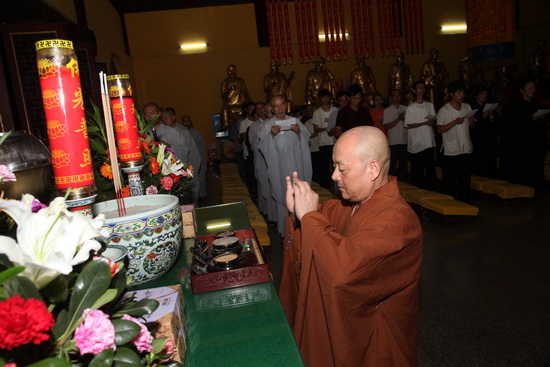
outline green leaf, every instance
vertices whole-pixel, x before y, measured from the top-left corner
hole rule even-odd
[[[116,289],[117,293],[115,299],[117,299],[122,296],[125,292],[127,288],[127,286],[126,269],[119,266],[119,270],[117,274],[112,279],[110,287]]]
[[[131,316],[137,317],[152,313],[154,311],[158,308],[159,304],[158,300],[148,299],[142,299],[140,301],[126,305],[126,306],[119,310],[115,316],[120,315],[127,314]]]
[[[152,345],[153,349],[152,350],[153,353],[158,354],[163,350],[168,340],[168,338],[166,337],[161,337],[163,338],[158,338],[153,340]]]
[[[141,360],[137,353],[130,349],[126,347],[117,348],[114,358],[114,367],[133,367],[141,365]]]
[[[99,127],[95,126],[88,126],[87,129],[88,133],[95,133],[100,131]]]
[[[55,338],[56,340],[60,338],[64,333],[67,327],[68,321],[68,311],[64,308],[58,315],[54,326],[52,330]]]
[[[48,298],[51,303],[56,303],[63,302],[67,299],[68,295],[68,285],[67,278],[62,275],[57,277],[44,288],[41,290],[41,294],[47,298]]]
[[[91,308],[95,310],[112,301],[115,297],[117,293],[117,289],[108,289],[104,294],[95,301]]]
[[[75,327],[80,319],[81,319],[84,309],[92,307],[96,301],[105,293],[109,286],[111,278],[111,273],[109,265],[105,262],[101,261],[93,261],[86,265],[76,280],[70,302],[68,317],[68,329],[70,334]]]
[[[1,284],[10,279],[14,277],[18,274],[24,271],[25,267],[21,266],[19,266],[15,267],[9,268],[1,272],[0,273],[0,284]]]
[[[48,358],[32,364],[27,367],[71,367],[70,363],[63,359],[57,358]]]
[[[93,149],[98,153],[104,155],[106,152],[106,147],[102,141],[97,139],[90,138],[89,141],[92,148]]]
[[[108,367],[112,366],[114,359],[114,349],[110,348],[103,351],[94,357],[90,362],[89,367]]]
[[[0,145],[2,144],[5,139],[7,139],[7,137],[13,132],[11,131],[10,131],[6,133],[1,136],[0,137]]]
[[[129,320],[113,319],[112,323],[115,329],[115,342],[117,346],[120,346],[130,342],[140,333],[141,327],[134,322]]]
[[[22,276],[17,276],[5,282],[3,286],[8,296],[20,295],[22,298],[27,299],[32,298],[37,299],[43,301],[42,297],[35,285],[30,279]]]

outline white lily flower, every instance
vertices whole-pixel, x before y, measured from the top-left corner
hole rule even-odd
[[[161,173],[165,176],[170,174],[181,175],[180,171],[183,166],[183,163],[177,159],[175,163],[171,163],[171,160],[165,159],[162,165]]]
[[[162,167],[164,160],[166,145],[161,143],[158,146],[158,151],[156,159],[160,166]]]
[[[108,237],[107,231],[102,228],[104,221],[104,216],[100,215],[94,219],[88,218],[81,214],[69,212],[63,198],[57,198],[52,202],[50,207],[43,209],[36,213],[32,213],[33,196],[26,194],[21,201],[0,199],[0,208],[13,218],[18,225],[16,236],[18,241],[6,236],[0,236],[0,253],[6,254],[13,263],[26,268],[21,274],[32,280],[40,290],[60,274],[69,274],[72,270],[72,266],[83,262],[89,258],[91,249],[96,253],[101,247],[100,243],[92,239],[98,236]]]

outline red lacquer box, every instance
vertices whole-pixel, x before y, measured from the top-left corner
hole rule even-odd
[[[242,251],[241,267],[235,269],[211,272],[204,274],[196,274],[191,270],[190,280],[192,293],[200,293],[266,282],[270,280],[270,275],[268,265],[263,262],[263,256],[255,234],[253,229],[246,229],[244,230],[235,231],[234,236],[238,238],[240,243],[244,244],[247,238],[253,239],[258,245],[258,251],[254,251],[254,247],[249,251]],[[197,238],[202,241],[207,241],[207,246],[209,250],[212,246],[212,242],[216,239],[215,235],[208,235]],[[193,258],[192,266],[197,264],[197,260]]]

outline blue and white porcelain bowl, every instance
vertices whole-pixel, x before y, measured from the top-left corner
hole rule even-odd
[[[158,279],[168,271],[176,260],[181,246],[182,234],[182,222],[179,201],[176,196],[159,194],[130,197],[124,199],[127,215],[119,218],[116,200],[105,201],[92,205],[92,210],[94,217],[102,212],[107,216],[104,226],[109,232],[109,236],[102,239],[108,245],[122,245],[127,247],[129,263],[128,270],[128,276],[133,277],[129,285],[134,286],[143,284]]]

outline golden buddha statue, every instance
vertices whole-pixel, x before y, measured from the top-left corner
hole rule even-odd
[[[459,79],[467,86],[468,90],[472,90],[476,85],[482,85],[489,86],[490,83],[487,82],[484,77],[484,72],[482,68],[475,69],[470,62],[468,57],[464,57],[461,61],[459,65]]]
[[[547,43],[543,39],[538,42],[537,50],[530,56],[529,69],[529,77],[535,80],[535,81],[539,81],[544,78],[546,58],[546,51]]]
[[[225,128],[229,126],[230,117],[233,112],[241,113],[242,106],[251,100],[244,80],[236,75],[236,65],[230,64],[227,69],[228,76],[222,82],[221,87],[222,109],[222,121]]]
[[[357,66],[351,70],[350,78],[351,80],[351,84],[355,84],[361,86],[363,93],[363,99],[372,105],[372,99],[374,94],[377,93],[375,78],[372,69],[366,64],[364,55],[357,58]]]
[[[412,102],[412,89],[413,79],[412,74],[408,65],[404,63],[404,55],[402,52],[398,52],[396,59],[396,62],[390,66],[389,73],[389,91],[388,95],[391,95],[392,90],[396,89],[401,91],[402,98],[401,103],[407,105]]]
[[[275,95],[281,95],[286,97],[287,103],[287,112],[291,112],[293,108],[291,91],[290,88],[290,84],[295,74],[293,70],[287,79],[285,74],[279,71],[280,64],[278,61],[272,60],[270,63],[270,73],[266,74],[264,78],[264,91],[266,94],[266,101],[271,101],[271,98]]]
[[[424,82],[426,86],[426,92],[430,100],[434,105],[436,109],[442,107],[447,98],[447,86],[449,82],[449,76],[444,63],[438,59],[439,51],[433,47],[430,51],[431,58],[422,65],[421,78]]]
[[[315,63],[315,68],[309,71],[306,76],[305,100],[305,104],[319,105],[318,92],[322,89],[328,89],[331,93],[333,99],[335,95],[334,76],[325,66],[325,59],[322,57],[318,57]]]

